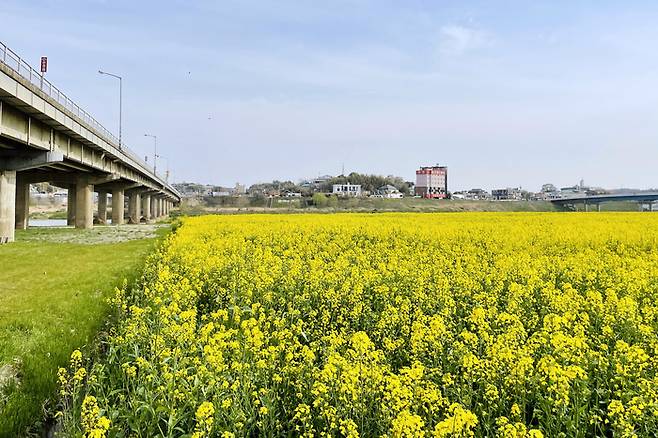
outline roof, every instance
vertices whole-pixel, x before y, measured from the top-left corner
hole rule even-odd
[[[379,191],[384,191],[395,192],[399,190],[395,187],[389,184],[383,186],[378,188]]]

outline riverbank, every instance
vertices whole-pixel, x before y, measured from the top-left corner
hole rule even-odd
[[[311,199],[299,198],[231,198],[227,199],[211,198],[187,198],[182,201],[179,214],[189,215],[216,214],[298,212],[318,213],[345,212],[444,212],[513,212],[522,211],[537,212],[562,211],[547,201],[485,201],[463,200],[435,200],[415,198],[390,199],[378,198],[333,198],[330,205],[320,206],[313,205]]]
[[[66,365],[72,351],[81,346],[89,345],[103,326],[108,314],[108,306],[104,300],[125,281],[131,282],[138,277],[146,256],[154,247],[159,237],[167,232],[168,226],[137,225],[116,227],[97,227],[92,230],[58,229],[30,229],[17,232],[17,242],[0,247],[0,257],[2,264],[0,279],[0,437],[22,436],[31,431],[38,432],[54,409],[56,403],[57,367]]]

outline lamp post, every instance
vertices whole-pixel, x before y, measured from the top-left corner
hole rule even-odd
[[[158,159],[166,161],[165,162],[165,169],[166,169],[164,174],[165,178],[165,181],[168,182],[169,180],[170,171],[169,166],[169,162],[168,157],[158,154],[157,157]]]
[[[169,180],[170,171],[169,170],[169,163],[168,158],[161,155],[158,155],[159,158],[164,159],[166,164],[165,163],[166,168],[165,175],[165,181],[168,182]]]
[[[110,76],[119,79],[119,140],[119,149],[122,150],[122,77],[115,74],[99,70],[99,74],[104,75]]]
[[[155,135],[148,134],[144,134],[144,136],[153,138],[154,142],[154,150],[153,159],[154,163],[153,164],[153,169],[155,175],[157,168],[157,160],[158,156],[157,151],[157,136]]]

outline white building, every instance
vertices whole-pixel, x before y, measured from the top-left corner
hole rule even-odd
[[[394,199],[403,198],[403,194],[395,187],[391,185],[386,185],[377,189],[377,193],[378,197],[389,198]]]
[[[348,197],[358,197],[362,195],[361,184],[352,184],[346,183],[348,184],[334,184],[332,188],[332,193],[339,196]]]

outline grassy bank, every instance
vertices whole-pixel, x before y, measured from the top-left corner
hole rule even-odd
[[[56,390],[56,372],[58,367],[66,364],[72,350],[90,343],[103,325],[108,309],[104,299],[125,279],[131,280],[139,273],[145,257],[156,243],[154,236],[163,234],[167,229],[153,229],[151,233],[137,233],[129,227],[124,230],[110,227],[100,227],[87,233],[71,229],[33,229],[17,233],[17,242],[0,247],[0,352],[0,437],[21,436],[29,430],[38,430],[45,418],[44,414],[54,407]]]
[[[44,211],[40,211],[30,212],[30,219],[67,219],[67,211],[64,209],[58,209],[60,210]]]
[[[197,215],[213,213],[274,212],[331,212],[342,211],[365,212],[450,212],[473,211],[506,212],[529,211],[534,212],[557,211],[555,206],[546,201],[482,201],[460,200],[434,200],[415,198],[392,199],[376,198],[341,198],[335,199],[335,204],[319,208],[313,205],[311,199],[289,198],[273,198],[269,199],[247,198],[205,198],[201,199],[184,199],[179,212],[185,215]]]

